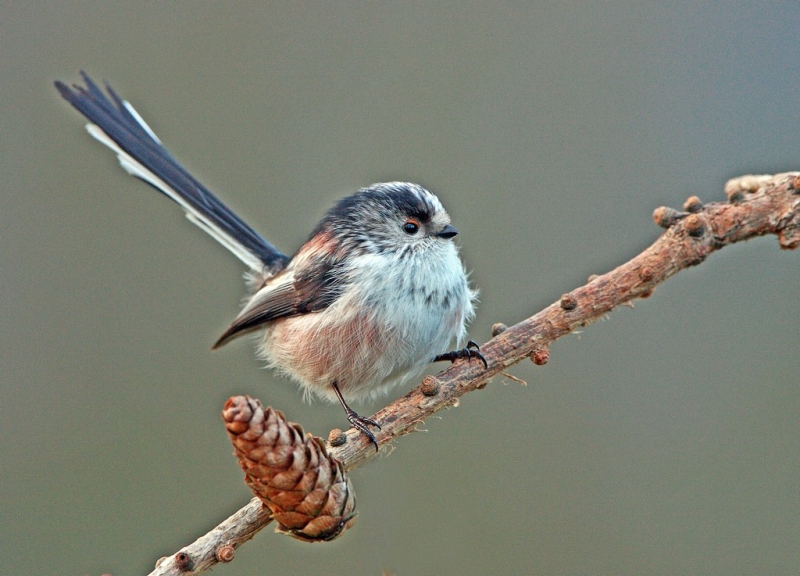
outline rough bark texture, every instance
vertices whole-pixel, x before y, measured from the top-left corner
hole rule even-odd
[[[492,377],[525,358],[530,358],[537,364],[547,363],[550,344],[559,338],[600,318],[622,304],[651,295],[656,286],[681,270],[701,263],[713,252],[733,243],[768,234],[777,234],[781,249],[796,249],[800,243],[800,172],[773,175],[746,176],[729,181],[725,189],[729,202],[704,205],[695,197],[688,198],[683,211],[661,207],[654,212],[654,220],[666,230],[649,248],[628,262],[574,290],[532,317],[504,330],[480,348],[489,364],[488,370],[478,361],[459,361],[435,377],[427,377],[422,384],[377,413],[374,417],[383,427],[375,436],[382,447],[400,436],[413,432],[418,424],[443,408],[457,404],[462,394],[485,387]],[[254,498],[250,503],[210,532],[172,556],[162,559],[152,574],[199,574],[218,562],[232,559],[234,549],[271,521],[270,513],[264,511],[260,500]],[[374,446],[355,430],[349,430],[341,444],[342,434],[335,435],[337,447],[329,446],[328,452],[350,470],[376,457]]]

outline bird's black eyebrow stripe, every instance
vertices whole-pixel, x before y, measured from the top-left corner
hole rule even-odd
[[[337,202],[329,212],[327,217],[345,217],[354,211],[362,208],[366,204],[374,204],[418,218],[423,221],[428,221],[436,210],[426,199],[422,198],[406,186],[377,186],[363,189],[352,195],[344,198]]]
[[[421,221],[426,222],[432,217],[434,210],[433,206],[425,200],[406,187],[394,189],[395,193],[391,197],[394,204],[401,212],[413,217],[419,218]]]

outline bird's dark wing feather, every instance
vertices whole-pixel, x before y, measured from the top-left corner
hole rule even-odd
[[[259,328],[269,322],[280,318],[303,315],[325,309],[335,301],[345,288],[346,282],[336,271],[341,269],[337,262],[324,258],[319,258],[304,262],[302,273],[295,271],[291,266],[270,280],[264,287],[257,291],[241,313],[212,347],[216,349],[236,337]]]

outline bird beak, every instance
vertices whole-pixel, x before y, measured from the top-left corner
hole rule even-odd
[[[448,223],[441,231],[436,234],[437,237],[448,239],[455,236],[460,232],[456,228],[449,224]]]

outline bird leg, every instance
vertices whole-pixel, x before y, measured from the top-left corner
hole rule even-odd
[[[364,434],[374,445],[378,452],[379,446],[375,437],[369,428],[370,425],[374,426],[381,430],[381,426],[374,420],[367,417],[361,416],[352,409],[349,406],[344,399],[342,394],[338,386],[337,382],[333,382],[332,386],[335,393],[345,411],[348,420],[352,426]]]

